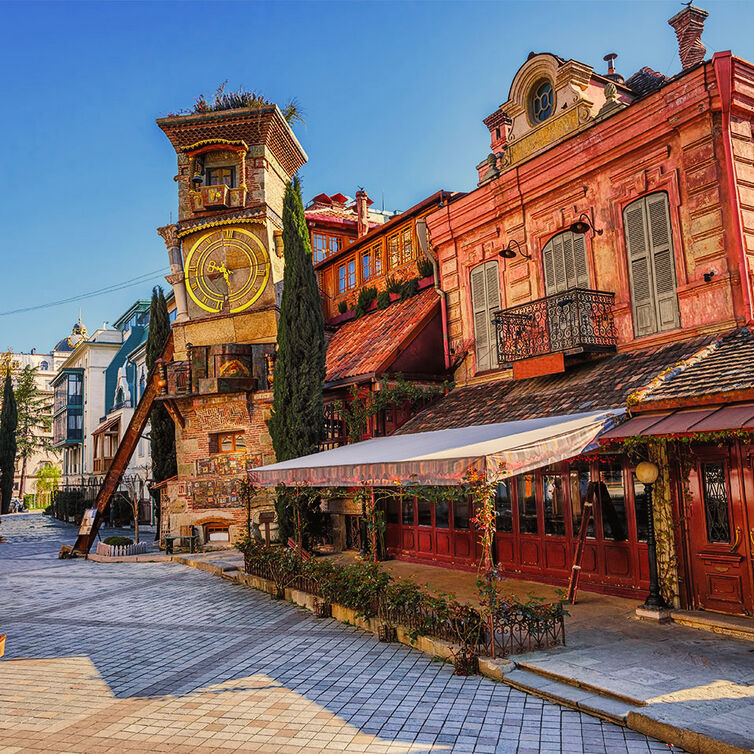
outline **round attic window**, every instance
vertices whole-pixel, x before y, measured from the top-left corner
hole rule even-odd
[[[553,114],[554,106],[554,94],[551,82],[547,79],[542,79],[531,88],[529,98],[529,107],[530,117],[533,123],[536,124],[543,122]]]

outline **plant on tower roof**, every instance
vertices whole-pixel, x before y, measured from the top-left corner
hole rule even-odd
[[[197,114],[244,108],[261,109],[276,104],[259,93],[240,87],[235,91],[226,92],[225,87],[228,81],[224,81],[217,89],[212,102],[208,102],[204,94],[199,94],[190,113]],[[281,110],[284,119],[290,124],[296,122],[304,123],[303,116],[303,111],[295,98],[292,98]]]

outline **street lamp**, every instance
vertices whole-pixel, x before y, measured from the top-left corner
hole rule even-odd
[[[637,479],[644,485],[648,511],[647,520],[647,540],[649,567],[649,594],[642,608],[654,611],[667,610],[669,607],[663,598],[660,592],[658,579],[657,556],[652,505],[652,488],[659,475],[659,469],[654,463],[647,461],[642,461],[636,467],[635,471]]]

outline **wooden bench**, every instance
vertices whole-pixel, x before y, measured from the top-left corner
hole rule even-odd
[[[173,554],[175,541],[177,541],[179,546],[183,546],[184,540],[188,540],[189,553],[195,553],[198,549],[198,538],[194,531],[194,526],[181,526],[179,536],[165,536],[165,548],[166,554]]]

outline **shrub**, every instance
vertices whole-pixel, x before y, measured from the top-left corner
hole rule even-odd
[[[371,304],[377,297],[377,287],[367,286],[360,290],[354,312],[356,318],[363,316]]]
[[[380,311],[386,308],[391,304],[389,293],[386,290],[380,292],[377,297],[377,307]]]
[[[341,300],[338,304],[338,310],[340,314],[345,314],[348,310],[348,305],[346,301],[345,300]]]
[[[388,276],[386,279],[386,291],[389,293],[400,293],[401,289],[401,283],[398,279],[393,276]]]
[[[404,301],[418,293],[418,278],[413,278],[403,282],[400,287],[400,300]]]
[[[432,261],[426,256],[421,256],[417,261],[417,269],[419,278],[424,278],[434,274],[434,266]]]
[[[103,540],[104,544],[108,545],[117,546],[127,546],[133,544],[133,540],[127,537],[119,536],[110,536]]]

